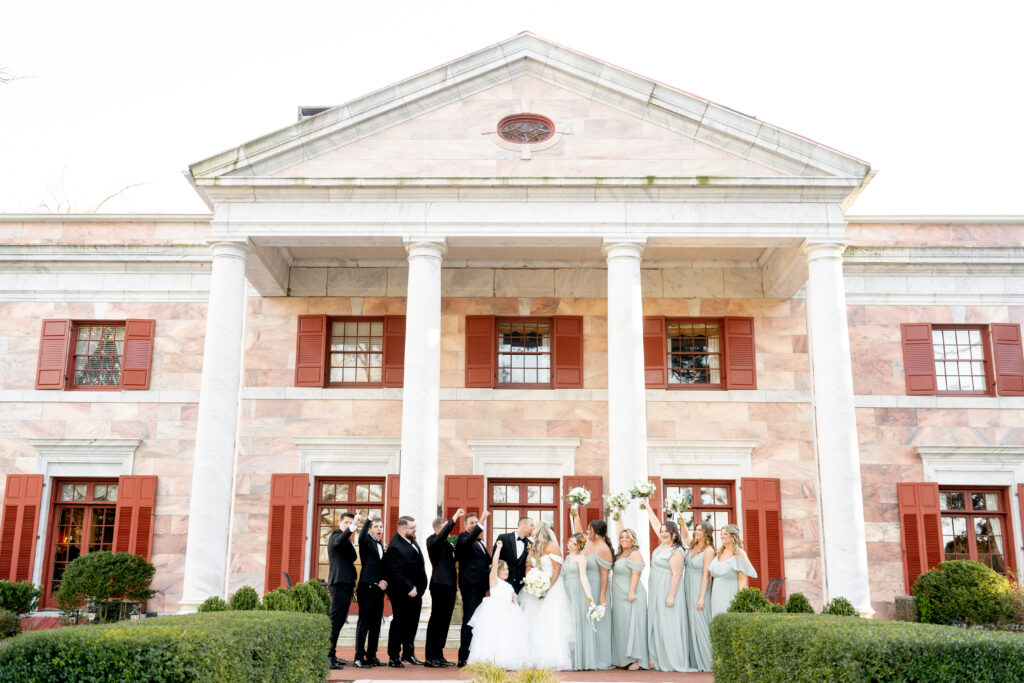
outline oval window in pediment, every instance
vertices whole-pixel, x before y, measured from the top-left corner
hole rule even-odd
[[[499,136],[504,140],[519,144],[532,144],[545,141],[551,138],[555,131],[554,123],[548,118],[533,114],[515,114],[504,118],[499,122],[497,130]]]

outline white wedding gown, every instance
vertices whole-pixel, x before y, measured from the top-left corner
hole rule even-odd
[[[561,575],[542,600],[527,593],[525,587],[519,594],[519,600],[526,618],[528,648],[527,646],[525,666],[553,670],[568,670],[572,669],[571,650],[574,644],[574,635],[568,598],[564,588],[564,580]],[[554,563],[563,564],[560,555],[548,554],[541,558],[540,569],[550,578],[553,572]]]

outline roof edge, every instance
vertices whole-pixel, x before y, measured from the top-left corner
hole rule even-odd
[[[96,213],[69,213],[65,214],[47,213],[0,213],[0,223],[61,223],[65,222],[80,223],[206,223],[212,221],[212,214],[178,214],[174,213],[160,214],[147,213],[131,214]]]

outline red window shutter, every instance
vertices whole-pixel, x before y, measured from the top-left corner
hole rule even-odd
[[[113,552],[128,552],[151,560],[157,476],[120,476],[118,484],[118,498],[116,507]]]
[[[402,387],[404,382],[404,362],[406,323],[406,316],[386,316],[384,323],[383,358],[383,386],[388,387]]]
[[[664,521],[662,516],[663,498],[663,485],[661,477],[650,476],[648,480],[654,485],[654,492],[648,502],[648,505],[658,519]],[[650,542],[652,550],[662,543],[658,535],[658,530],[650,529]]]
[[[919,576],[939,564],[943,558],[941,519],[939,504],[939,489],[937,483],[898,483],[897,487],[899,519],[906,591],[909,596],[913,584]]]
[[[39,515],[42,499],[43,475],[29,474],[8,474],[6,478],[2,517],[0,521],[0,580],[21,581],[32,579]]]
[[[496,374],[496,329],[494,316],[465,316],[466,334],[465,357],[466,376],[465,383],[466,387],[494,387]]]
[[[753,318],[747,317],[725,317],[723,321],[723,330],[725,358],[725,389],[750,390],[756,389],[756,368]]]
[[[401,516],[400,511],[400,475],[396,474],[388,474],[386,484],[386,500],[384,525],[385,533],[383,540],[384,544],[388,544],[397,532],[398,518]],[[425,528],[434,520],[427,520],[425,521],[417,520],[421,526]]]
[[[908,323],[901,325],[901,334],[907,395],[934,395],[937,391],[937,387],[931,323]]]
[[[552,375],[552,386],[556,388],[583,388],[583,318],[579,316],[555,316],[553,320]]]
[[[122,388],[128,390],[148,390],[150,385],[152,359],[155,329],[155,320],[128,319],[125,326],[125,338],[124,357],[122,375]]]
[[[282,572],[287,572],[294,583],[300,583],[303,577],[306,518],[309,484],[309,474],[273,474],[271,480],[265,584],[264,591],[268,592],[286,584]]]
[[[990,326],[994,352],[998,394],[1012,396],[1024,395],[1024,353],[1022,353],[1021,326],[1017,324],[1001,324],[995,323]]]
[[[643,338],[645,382],[647,388],[667,388],[666,322],[664,317],[645,317],[643,323]]]
[[[298,317],[295,376],[295,387],[323,387],[325,383],[328,328],[328,320],[326,315],[303,315]]]
[[[582,487],[591,491],[591,500],[590,504],[579,509],[579,516],[576,522],[576,530],[584,534],[590,522],[604,518],[603,480],[601,476],[565,476],[562,480],[562,494],[563,500],[570,490],[576,487]],[[571,533],[571,527],[569,517],[570,506],[566,501],[565,506],[565,514],[563,522],[563,537],[567,539]]]
[[[484,475],[446,475],[444,486],[444,516],[450,520],[461,506],[467,513],[483,514],[484,509]],[[460,532],[457,527],[455,533]]]
[[[65,375],[68,363],[68,338],[71,325],[70,320],[56,319],[42,320],[41,337],[37,365],[37,371],[35,385],[35,389],[62,389],[65,384]]]
[[[785,578],[783,540],[781,514],[781,493],[780,480],[775,478],[742,478],[741,483],[741,493],[743,513],[743,535],[744,547],[752,564],[757,571],[758,577],[749,579],[749,586],[765,589],[772,578]],[[780,600],[784,598],[784,592],[780,592]]]

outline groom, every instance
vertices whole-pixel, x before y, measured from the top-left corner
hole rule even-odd
[[[534,531],[534,521],[528,517],[524,517],[519,520],[517,531],[500,535],[496,540],[494,548],[497,548],[497,540],[502,542],[499,558],[508,564],[509,572],[507,580],[517,594],[520,592],[527,569],[527,556],[531,543],[530,538]]]

